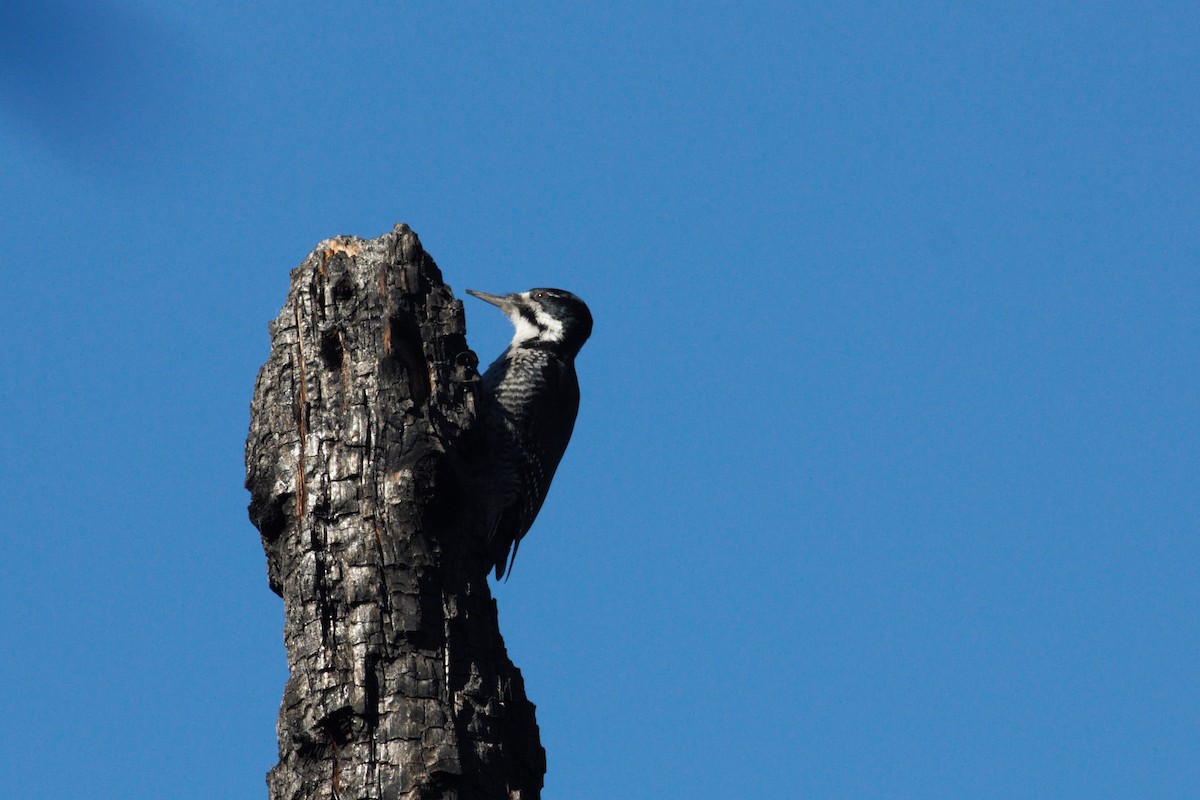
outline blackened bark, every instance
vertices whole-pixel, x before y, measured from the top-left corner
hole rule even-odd
[[[546,765],[531,702],[526,699],[521,675],[506,654],[486,576],[489,565],[478,494],[470,471],[479,438],[472,433],[477,399],[477,360],[466,344],[463,309],[409,227],[398,224],[393,232],[370,241],[343,236],[323,242],[292,273],[287,302],[270,329],[272,352],[257,377],[246,454],[250,512],[266,550],[269,585],[284,598],[286,648],[290,672],[278,719],[280,762],[267,774],[271,800],[538,798]]]

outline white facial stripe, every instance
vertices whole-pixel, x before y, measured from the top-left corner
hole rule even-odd
[[[559,342],[563,340],[563,323],[529,303],[534,309],[534,317],[537,322],[532,322],[516,308],[512,308],[507,314],[515,329],[515,334],[509,346],[516,346],[531,340],[537,340],[549,342]],[[529,301],[530,293],[526,292],[520,295],[524,300]]]
[[[515,328],[515,332],[512,340],[509,346],[517,346],[526,341],[537,338],[541,335],[541,330],[524,317],[520,312],[514,309],[508,316]]]
[[[560,342],[563,337],[563,327],[562,323],[539,309],[535,312],[535,316],[539,325],[543,331],[540,338],[545,341]]]

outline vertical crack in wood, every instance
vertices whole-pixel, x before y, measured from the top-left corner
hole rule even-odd
[[[306,374],[303,343],[303,328],[301,323],[299,307],[299,297],[293,305],[297,348],[297,362],[299,374],[298,389],[296,400],[296,418],[299,440],[298,465],[296,477],[296,502],[297,516],[303,519],[307,509],[307,495],[305,463],[307,442],[307,415]]]
[[[331,744],[333,754],[332,761],[331,784],[331,790],[332,800],[341,800],[340,783],[340,749],[335,739]]]

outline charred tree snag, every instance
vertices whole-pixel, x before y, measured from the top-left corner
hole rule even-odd
[[[393,232],[369,241],[346,236],[324,241],[293,271],[285,307],[270,327],[271,351],[257,378],[246,450],[250,513],[266,551],[269,586],[284,599],[286,652],[290,671],[278,718],[279,762],[267,775],[271,800],[413,800],[495,798],[530,800],[539,797],[546,764],[532,705],[526,698],[520,672],[507,657],[486,575],[490,566],[481,506],[471,483],[481,439],[473,432],[478,390],[477,360],[466,344],[463,309],[409,227],[397,224]]]

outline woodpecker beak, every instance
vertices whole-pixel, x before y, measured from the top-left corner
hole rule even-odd
[[[473,296],[497,307],[506,313],[511,308],[513,304],[509,296],[494,295],[488,293],[471,290],[466,290],[468,294]]]

